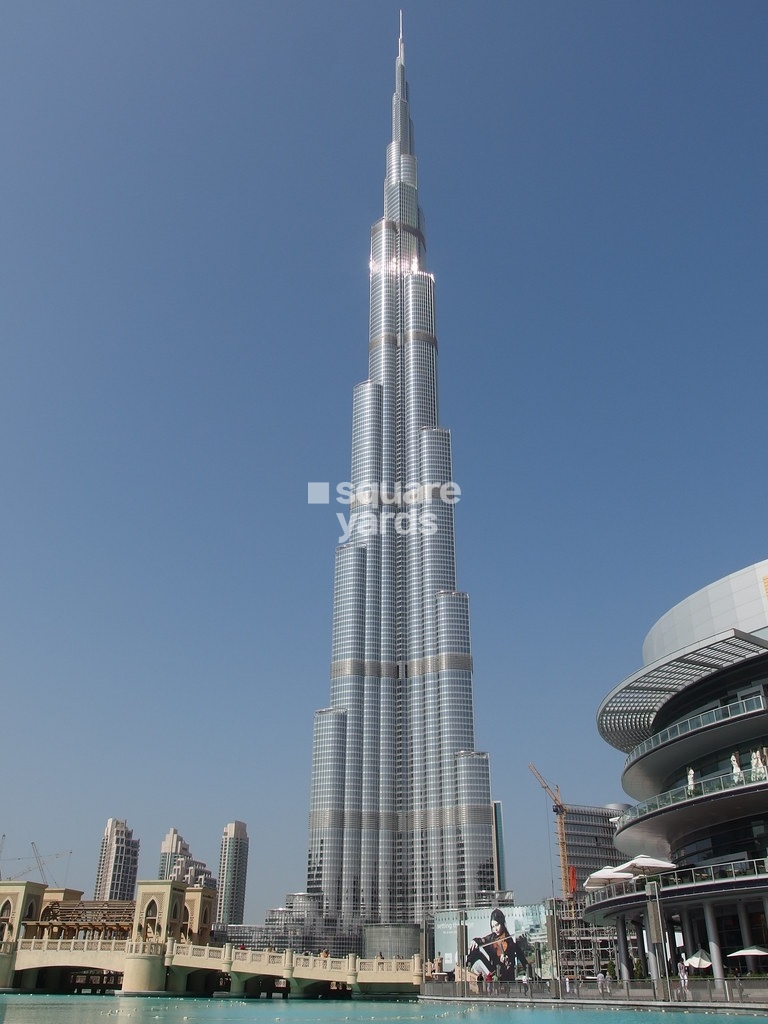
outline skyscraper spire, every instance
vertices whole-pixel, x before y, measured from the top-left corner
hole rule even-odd
[[[498,888],[498,862],[494,845],[488,757],[475,751],[468,595],[457,590],[454,549],[454,501],[450,432],[438,424],[434,279],[426,270],[426,247],[405,67],[401,16],[392,116],[392,140],[387,147],[383,218],[371,228],[369,354],[368,379],[354,388],[348,537],[336,550],[330,706],[316,713],[314,730],[307,889],[322,896],[324,916],[350,929],[361,923],[420,923],[431,910],[474,905],[478,891]]]

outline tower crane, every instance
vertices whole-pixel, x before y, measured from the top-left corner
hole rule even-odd
[[[576,870],[569,867],[567,850],[565,817],[567,813],[567,807],[561,798],[559,786],[555,786],[554,791],[540,773],[534,764],[530,763],[528,767],[553,802],[553,811],[556,817],[556,829],[557,833],[562,893],[564,899],[572,899],[576,886]]]
[[[35,842],[31,843],[35,862],[38,871],[44,884],[49,886],[49,881],[45,869],[45,865],[52,861],[65,857],[71,857],[73,850],[68,850],[44,856],[41,856]],[[34,871],[34,866],[28,862],[25,868],[9,876],[5,881],[12,881],[22,879]],[[23,862],[26,858],[12,858]],[[54,885],[57,884],[55,879],[51,879]]]
[[[34,855],[41,878],[44,884],[48,886],[48,880],[44,868],[43,862],[36,844],[33,840],[31,844]]]

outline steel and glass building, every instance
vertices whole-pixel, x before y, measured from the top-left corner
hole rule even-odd
[[[728,964],[755,971],[757,958],[726,959],[737,950],[768,942],[768,561],[759,562],[711,584],[674,606],[650,629],[643,646],[643,667],[613,689],[598,710],[598,727],[603,738],[626,755],[621,784],[636,803],[616,817],[614,843],[627,859],[649,854],[657,863],[650,886],[648,877],[613,882],[589,894],[586,914],[591,920],[617,926],[621,975],[629,976],[626,936],[629,929],[639,930],[638,948],[643,959],[648,949],[647,972],[663,976],[663,964],[703,948],[708,952],[715,978],[721,980]]]
[[[249,845],[246,823],[239,821],[235,821],[226,825],[223,831],[220,848],[219,872],[216,921],[218,925],[242,924],[244,915]]]
[[[500,888],[488,756],[475,750],[468,595],[457,588],[454,542],[454,500],[450,431],[439,425],[434,277],[427,271],[424,218],[420,207],[401,27],[392,106],[392,139],[387,148],[383,217],[371,228],[368,378],[353,390],[349,541],[336,548],[330,706],[316,713],[314,724],[307,892],[321,895],[324,919],[341,925],[422,923],[435,910],[473,906],[480,892]]]
[[[614,866],[627,859],[614,845],[616,819],[629,808],[629,804],[613,804],[601,806],[587,806],[568,804],[564,818],[565,844],[568,868],[572,875],[574,892],[581,889],[589,875],[605,866]]]

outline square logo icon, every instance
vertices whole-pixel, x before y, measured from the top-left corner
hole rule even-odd
[[[308,504],[329,504],[329,482],[308,482]]]

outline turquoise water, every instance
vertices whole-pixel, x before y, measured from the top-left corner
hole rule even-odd
[[[695,1024],[713,1016],[705,1013],[665,1012],[583,1008],[579,1010],[462,1004],[401,1003],[247,1000],[134,997],[0,995],[0,1024],[307,1024],[513,1024],[513,1018],[520,1018],[519,1024],[674,1024]]]

